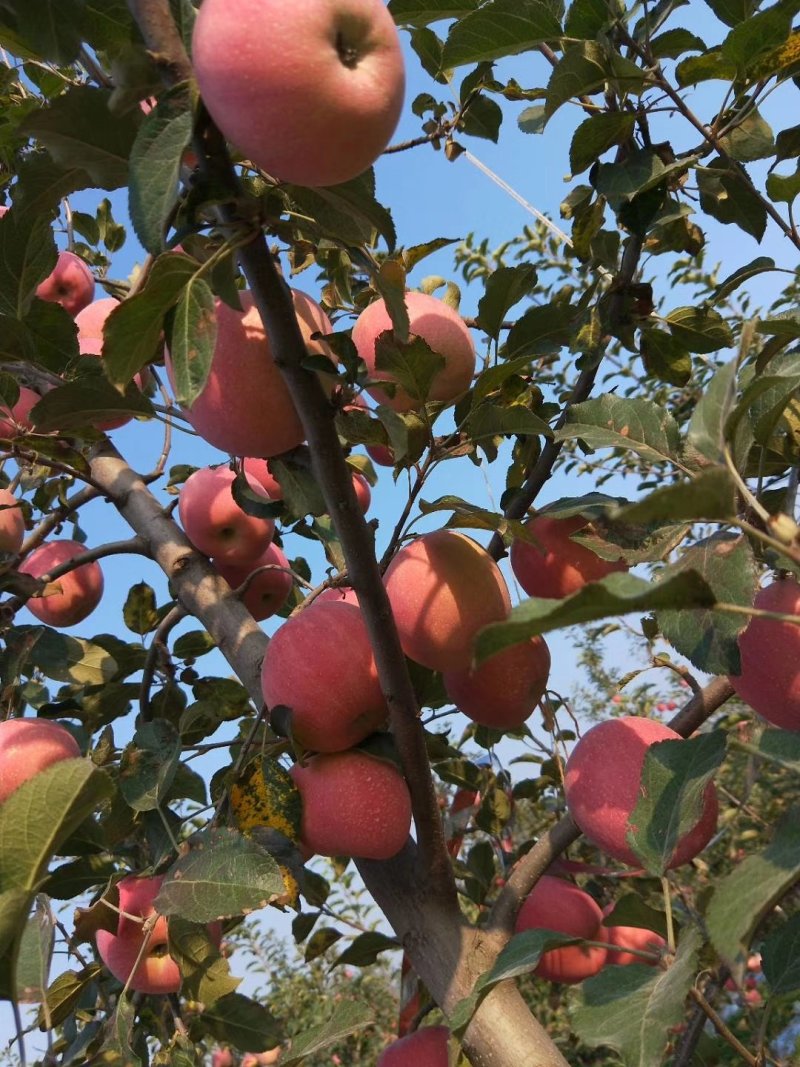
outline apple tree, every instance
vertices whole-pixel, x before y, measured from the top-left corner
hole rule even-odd
[[[26,1062],[21,1003],[37,1003],[44,1064],[367,1063],[489,1067],[793,1062],[794,998],[800,990],[800,634],[798,225],[800,126],[792,124],[800,78],[799,4],[732,0],[622,5],[612,0],[295,0],[61,0],[0,0],[0,479],[0,993],[18,1020],[14,1055]],[[385,152],[414,159],[423,190],[426,167],[515,135],[533,167],[570,174],[558,222],[543,216],[501,247],[490,247],[477,201],[468,238],[404,242],[371,165]],[[262,945],[257,923],[266,908],[290,913],[302,974]],[[104,594],[103,565],[114,556],[151,569],[118,597]],[[556,654],[583,668],[581,688],[564,694],[547,683]],[[158,457],[148,466],[116,446],[133,418]],[[379,525],[366,512],[377,477],[391,489],[391,518]],[[403,969],[397,1045],[389,1040],[390,968]],[[490,477],[496,503],[458,495],[476,469]],[[250,959],[273,979],[246,996],[237,965]],[[209,467],[191,462],[190,433],[216,449]],[[419,123],[416,137],[391,143],[400,112]],[[125,242],[142,250],[133,273],[116,275]],[[408,279],[428,258],[451,276]],[[425,90],[403,101],[404,67]]]

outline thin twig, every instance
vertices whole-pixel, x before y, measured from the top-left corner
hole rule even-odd
[[[691,987],[690,996],[701,1009],[715,1028],[722,1039],[751,1067],[759,1067],[758,1060],[736,1037],[727,1026],[724,1021],[696,987]]]
[[[152,720],[152,711],[150,699],[150,693],[159,659],[162,654],[167,653],[166,638],[174,627],[189,614],[181,604],[176,604],[161,621],[155,631],[147,655],[143,669],[139,695],[140,715],[141,722],[148,722]]]

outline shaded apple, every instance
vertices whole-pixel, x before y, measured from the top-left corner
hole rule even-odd
[[[389,859],[402,849],[409,836],[411,820],[411,801],[405,778],[394,765],[354,749],[342,752],[312,756],[305,765],[295,764],[290,771],[300,792],[303,805],[301,842],[310,852],[330,856],[345,856],[368,859]]]
[[[195,430],[209,443],[231,455],[266,458],[288,451],[304,441],[304,431],[282,376],[274,361],[269,343],[251,293],[247,291],[238,293],[244,312],[236,311],[220,300],[216,300],[217,337],[208,378],[203,389],[186,413]],[[307,349],[313,355],[324,355],[333,362],[333,354],[325,342],[310,339],[313,333],[330,334],[334,327],[317,303],[303,293],[293,289],[293,301]],[[174,376],[170,357],[167,353],[166,362],[168,373],[174,387]]]
[[[478,631],[488,624],[505,620],[510,610],[510,598],[505,581],[495,562],[478,543],[460,533],[448,530],[439,530],[418,537],[400,550],[389,565],[383,578],[405,654],[424,666],[440,671],[463,670],[472,666],[474,639]]]
[[[79,758],[81,754],[78,744],[72,734],[60,723],[38,718],[10,718],[0,722],[0,803],[4,802],[21,785],[51,765],[65,759]]]
[[[800,730],[800,625],[773,619],[752,617],[738,640],[741,659],[741,674],[729,676],[729,681],[740,698],[770,724],[785,730]],[[800,615],[800,584],[792,577],[771,582],[757,593],[753,604],[756,609],[791,615]]]
[[[103,332],[106,319],[120,303],[115,297],[104,297],[91,303],[77,315],[75,319],[78,330],[78,340],[95,340],[103,337]]]
[[[270,568],[255,575],[242,598],[242,602],[256,621],[262,621],[270,617],[282,608],[291,591],[293,580],[289,572],[290,565],[288,559],[280,548],[272,542],[262,554],[251,562],[246,564],[233,564],[215,559],[211,561],[217,571],[234,590],[242,586],[249,575],[260,568]]]
[[[0,437],[12,439],[33,429],[33,425],[29,417],[29,413],[36,403],[40,400],[40,396],[32,390],[24,386],[20,386],[18,399],[12,407],[7,407],[0,399]]]
[[[358,472],[354,472],[352,478],[353,486],[360,509],[362,514],[366,514],[369,508],[371,500],[371,491],[369,483],[363,475]]]
[[[266,706],[286,705],[292,709],[292,735],[304,748],[318,752],[335,752],[350,748],[384,725],[389,714],[380,686],[374,657],[360,609],[349,603],[319,602],[319,598],[312,605],[284,622],[270,640],[262,665],[262,690]]]
[[[25,525],[23,512],[16,497],[7,489],[0,489],[0,552],[15,554],[19,552],[24,539]]]
[[[245,472],[256,480],[265,491],[271,500],[283,500],[283,492],[279,482],[272,473],[267,460],[255,457],[248,457],[243,459],[243,468]]]
[[[451,404],[467,391],[474,376],[476,359],[474,345],[469,329],[455,310],[441,300],[427,294],[408,291],[404,297],[409,316],[411,334],[422,338],[432,351],[444,358],[444,366],[433,379],[427,400]],[[360,315],[352,329],[352,339],[360,357],[366,363],[371,378],[389,381],[396,380],[390,372],[377,368],[376,346],[381,333],[394,330],[384,300],[378,300],[369,305]],[[375,400],[399,412],[411,411],[417,405],[405,390],[398,386],[392,398],[377,385],[367,390]]]
[[[588,730],[574,747],[566,765],[564,785],[568,809],[583,833],[599,848],[622,863],[638,867],[640,863],[627,840],[627,834],[631,828],[630,818],[639,798],[641,772],[647,750],[653,743],[680,738],[677,733],[659,722],[639,717],[621,717],[602,722]],[[678,843],[668,865],[671,869],[687,862],[704,849],[714,833],[717,824],[718,806],[714,783],[709,783],[704,791],[703,809],[699,821]]]
[[[601,909],[590,895],[570,882],[544,874],[524,902],[517,917],[515,928],[516,933],[531,929],[546,929],[594,941],[606,942],[608,934],[602,924],[603,915]],[[548,981],[572,984],[580,982],[600,971],[606,962],[606,948],[578,945],[569,945],[544,952],[533,973]]]
[[[587,527],[590,521],[581,515],[560,519],[542,515],[526,522],[526,528],[538,541],[539,545],[517,540],[512,544],[510,557],[513,573],[528,596],[561,599],[576,592],[588,583],[600,580],[608,574],[628,570],[622,561],[603,560],[588,548],[570,539],[571,535]]]
[[[398,122],[404,98],[404,65],[396,26],[382,0],[304,0],[287,4],[284,0],[237,0],[232,10],[230,0],[204,0],[193,31],[193,63],[203,101],[226,138],[258,166],[279,180],[312,187],[335,185],[353,179],[371,166],[386,146]]]
[[[159,916],[154,926],[143,956],[137,967],[136,962],[145,939],[144,924],[126,916],[136,916],[146,919],[155,914],[154,902],[163,881],[163,876],[151,877],[128,876],[118,883],[120,911],[126,913],[119,916],[115,934],[103,929],[97,931],[96,944],[101,960],[114,977],[134,991],[149,994],[166,994],[178,992],[181,984],[180,968],[168,953],[168,930],[166,917]]]
[[[261,556],[274,537],[275,523],[271,520],[248,515],[237,503],[233,495],[233,484],[237,476],[229,467],[219,466],[198,469],[192,473],[181,488],[179,499],[179,516],[185,531],[193,545],[201,552],[219,562],[252,566],[253,560]],[[257,480],[245,472],[244,476],[251,491],[266,502],[269,498]]]
[[[102,571],[96,560],[77,567],[58,578],[56,583],[61,589],[44,596],[29,599],[26,604],[29,611],[40,621],[50,626],[63,627],[75,625],[87,618],[100,602],[104,587]],[[55,568],[86,553],[86,547],[69,539],[47,542],[33,551],[22,563],[19,568],[20,572],[39,578],[46,576]]]
[[[95,289],[95,281],[90,269],[82,259],[70,251],[61,251],[58,256],[55,268],[37,287],[35,296],[45,301],[60,304],[73,318],[92,302]]]
[[[508,730],[520,727],[531,714],[541,699],[547,686],[551,662],[549,650],[544,638],[537,636],[527,641],[509,647],[485,660],[476,667],[444,672],[443,681],[450,700],[474,722],[489,727]]]
[[[605,928],[608,938],[607,965],[623,965],[640,964],[657,966],[658,958],[648,959],[624,949],[635,949],[653,954],[656,958],[666,946],[665,938],[655,932],[641,927],[619,926],[609,926]],[[611,904],[602,914],[607,915],[614,908]]]
[[[378,1060],[377,1067],[429,1067],[449,1067],[450,1062],[448,1045],[451,1031],[445,1026],[425,1026],[402,1038],[393,1042],[385,1048]]]

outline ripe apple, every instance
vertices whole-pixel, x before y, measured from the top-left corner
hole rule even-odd
[[[20,386],[18,401],[10,409],[0,401],[0,437],[12,439],[17,436],[33,429],[33,425],[29,417],[30,411],[40,399],[39,395],[25,386]]]
[[[594,941],[607,941],[607,931],[602,925],[602,911],[591,896],[570,882],[544,874],[524,902],[517,917],[515,928],[516,933],[531,929],[547,929]],[[544,952],[533,973],[548,981],[572,984],[580,982],[598,972],[606,963],[606,948],[570,945]]]
[[[375,464],[382,466],[394,467],[394,454],[391,448],[386,445],[365,445],[367,453]],[[370,410],[364,398],[359,394],[354,397],[351,403],[345,405],[342,410],[346,413],[355,410],[368,411]]]
[[[384,1049],[377,1063],[377,1067],[418,1067],[448,1067],[450,1062],[448,1044],[451,1031],[445,1026],[425,1026],[392,1043]]]
[[[409,316],[411,334],[422,338],[434,352],[443,357],[446,363],[433,379],[428,399],[449,404],[454,402],[469,389],[475,370],[475,348],[470,332],[463,320],[451,307],[433,296],[416,292],[406,292],[405,301]],[[394,329],[384,301],[378,300],[369,305],[360,315],[352,329],[352,339],[360,357],[366,363],[371,378],[389,381],[396,381],[392,373],[376,368],[376,345],[380,334]],[[367,390],[375,400],[399,412],[411,411],[417,403],[399,386],[390,398],[378,385]]]
[[[201,552],[219,562],[254,566],[252,561],[263,554],[274,536],[275,524],[271,520],[248,515],[235,501],[232,490],[236,475],[229,467],[222,466],[199,469],[192,473],[182,487],[179,498],[179,515],[185,531],[193,545]],[[265,500],[269,499],[258,481],[245,473],[245,478],[251,491]]]
[[[769,723],[783,729],[800,731],[800,672],[797,667],[800,654],[800,625],[771,619],[752,617],[738,641],[741,658],[741,674],[728,678],[738,696]],[[792,577],[771,582],[757,593],[753,604],[756,609],[794,615],[800,614],[800,584]]]
[[[58,256],[55,268],[39,285],[36,290],[36,296],[45,301],[59,303],[73,318],[93,301],[95,288],[95,280],[88,266],[80,257],[69,251],[61,251]]]
[[[216,1049],[212,1054],[211,1063],[211,1067],[236,1067],[236,1063],[232,1051],[227,1048],[222,1049]]]
[[[337,586],[324,589],[315,599],[313,603],[316,604],[327,602],[344,603],[352,604],[358,607],[359,605],[358,597],[353,588],[346,586]]]
[[[550,652],[544,638],[538,636],[510,647],[484,661],[477,667],[444,672],[443,681],[450,700],[473,721],[484,726],[507,730],[519,728],[531,714],[541,699],[546,688],[551,664]]]
[[[0,804],[6,801],[11,794],[25,782],[56,762],[66,759],[80,758],[81,754],[78,744],[70,732],[59,723],[39,718],[11,718],[0,722]]]
[[[216,301],[217,337],[208,379],[203,390],[186,413],[196,431],[210,444],[233,455],[266,458],[288,451],[304,441],[304,432],[287,387],[274,360],[259,314],[250,292],[241,292],[239,296],[244,312],[237,312],[221,301]],[[292,295],[301,330],[309,352],[334,360],[331,350],[325,342],[310,339],[313,333],[331,334],[333,326],[316,301],[294,289]],[[171,362],[167,354],[167,371],[174,385]],[[234,22],[226,6],[226,20]]]
[[[283,500],[283,492],[279,482],[271,472],[268,461],[260,458],[249,457],[243,459],[243,468],[246,474],[255,479],[265,491],[271,500]]]
[[[315,755],[304,765],[297,763],[291,768],[291,774],[300,792],[303,806],[301,842],[311,853],[380,860],[390,858],[400,851],[408,839],[411,821],[411,802],[407,785],[401,773],[394,765],[355,749],[340,752]]]
[[[561,599],[576,592],[588,583],[598,581],[610,573],[628,570],[622,561],[603,560],[588,548],[572,540],[570,536],[589,525],[588,520],[580,515],[561,519],[540,515],[526,523],[526,529],[536,537],[538,545],[516,540],[512,545],[510,555],[512,570],[523,589],[530,596]]]
[[[627,949],[636,949],[652,953],[656,956],[666,947],[666,940],[655,932],[645,928],[613,925],[605,927],[608,939],[607,965],[628,965],[632,964],[657,965],[657,959],[649,960],[623,950]],[[604,917],[610,915],[614,908],[613,903],[606,906],[603,910]]]
[[[76,315],[75,321],[78,328],[78,342],[85,340],[95,340],[103,337],[103,331],[106,320],[113,310],[118,306],[119,302],[115,297],[104,297],[91,303]]]
[[[352,478],[353,486],[359,506],[361,510],[362,514],[366,514],[369,508],[371,500],[371,491],[369,483],[363,475],[358,472],[354,472]]]
[[[40,621],[50,626],[63,627],[76,625],[89,616],[99,604],[103,593],[104,583],[101,568],[95,560],[77,567],[56,580],[61,590],[44,596],[28,599],[26,607]],[[33,551],[19,567],[20,572],[39,578],[46,576],[56,567],[84,554],[87,549],[80,543],[68,540],[47,542]]]
[[[304,748],[318,752],[336,752],[353,747],[385,724],[388,714],[366,628],[359,608],[349,603],[317,602],[284,622],[270,640],[262,665],[262,690],[266,706],[286,705],[292,709],[292,735]]]
[[[103,358],[103,337],[90,338],[82,336],[79,340],[79,351],[81,355]],[[94,428],[106,432],[122,427],[131,421],[132,415],[122,415],[103,420],[99,419],[93,421]],[[141,391],[144,387],[144,377],[146,370],[135,375],[133,380]]]
[[[8,489],[0,489],[0,552],[15,554],[19,551],[23,542],[25,529],[24,516],[16,497]]]
[[[382,0],[292,0],[205,0],[195,25],[192,45],[195,71],[204,102],[223,134],[247,157],[272,176],[286,182],[313,187],[336,185],[351,180],[371,166],[386,146],[399,120],[404,94],[404,67],[397,30]]]
[[[268,1067],[279,1062],[281,1053],[281,1048],[277,1047],[261,1053],[246,1053],[242,1059],[241,1063],[241,1067]]]
[[[466,670],[472,665],[474,637],[487,624],[504,620],[510,611],[510,598],[504,578],[494,561],[480,545],[463,534],[447,530],[440,530],[417,537],[398,552],[385,572],[384,581],[405,654],[422,665],[439,671]]]
[[[661,723],[639,717],[621,717],[602,722],[588,730],[575,746],[568,760],[565,771],[565,792],[568,809],[581,830],[595,845],[620,862],[635,866],[641,865],[625,836],[631,828],[630,817],[639,799],[641,771],[648,747],[656,742],[680,738],[677,733]],[[695,827],[679,841],[668,866],[672,868],[688,862],[704,848],[715,831],[718,812],[717,794],[712,782],[705,789],[702,815]]]
[[[280,548],[272,542],[262,554],[251,562],[243,564],[234,564],[215,559],[211,561],[217,571],[233,589],[240,588],[251,573],[262,567],[284,568],[265,570],[255,576],[250,583],[242,599],[244,605],[256,621],[262,621],[279,611],[286,601],[292,588],[292,578],[289,572],[290,563]]]

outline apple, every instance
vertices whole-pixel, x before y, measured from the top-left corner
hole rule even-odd
[[[571,535],[587,527],[590,521],[580,515],[567,518],[550,518],[544,514],[527,521],[526,528],[536,538],[538,545],[515,539],[510,552],[511,565],[515,576],[526,593],[530,596],[561,599],[575,593],[588,583],[600,580],[608,574],[628,570],[622,561],[603,560],[588,548],[572,540]]]
[[[261,1053],[246,1053],[242,1059],[241,1063],[241,1067],[268,1067],[279,1062],[281,1051],[280,1046]]]
[[[232,1051],[227,1048],[222,1049],[216,1049],[212,1054],[211,1063],[211,1067],[236,1067],[236,1063]]]
[[[88,266],[80,257],[69,251],[61,251],[58,256],[55,268],[39,285],[36,290],[36,295],[39,299],[60,304],[73,318],[93,301],[95,288],[95,280]]]
[[[543,875],[522,905],[515,924],[515,933],[531,929],[546,929],[594,941],[607,941],[607,931],[602,925],[603,915],[601,909],[590,895],[570,882],[550,875]],[[533,973],[548,981],[575,984],[599,972],[606,962],[606,948],[578,945],[569,945],[544,952]]]
[[[605,927],[608,939],[607,965],[623,965],[640,964],[657,966],[657,959],[648,960],[624,949],[636,949],[652,953],[657,957],[666,947],[666,941],[662,936],[649,929],[637,927],[611,925]],[[606,906],[602,911],[605,918],[615,910],[613,903]]]
[[[444,367],[434,376],[427,400],[452,404],[468,390],[475,372],[475,348],[469,329],[456,311],[439,299],[419,292],[406,292],[405,301],[409,316],[411,334],[422,338],[432,350],[445,359]],[[369,305],[360,315],[352,329],[352,339],[360,357],[366,363],[371,378],[389,381],[397,380],[390,372],[377,368],[376,346],[380,335],[394,329],[384,301],[378,300]],[[377,385],[367,390],[374,399],[398,412],[406,412],[418,405],[404,389],[398,387],[393,398]]]
[[[771,619],[752,617],[738,640],[741,662],[741,674],[729,676],[729,681],[740,698],[769,723],[780,728],[795,731],[800,730],[800,671],[797,666],[800,655],[800,625]],[[754,603],[755,609],[800,616],[800,584],[792,577],[771,582],[757,593]]]
[[[640,863],[627,840],[627,833],[631,829],[630,818],[641,792],[640,782],[642,767],[648,747],[656,742],[681,738],[667,726],[649,719],[627,716],[604,721],[588,730],[574,747],[566,765],[564,782],[567,807],[581,830],[595,845],[620,862],[636,867]],[[703,849],[714,834],[719,810],[714,783],[709,783],[705,789],[702,814],[698,822],[678,843],[668,865],[671,869],[687,862]]]
[[[292,735],[304,748],[317,752],[336,752],[353,747],[385,724],[389,712],[379,684],[377,669],[366,628],[359,608],[349,603],[323,602],[318,601],[289,619],[271,637],[262,665],[262,690],[266,706],[286,705],[292,709]]]
[[[81,754],[78,744],[72,734],[60,723],[38,718],[10,718],[0,722],[0,804],[6,801],[11,794],[25,782],[56,762],[66,759],[80,758]]]
[[[384,580],[403,650],[407,656],[426,667],[442,671],[469,669],[472,663],[474,638],[478,631],[488,624],[504,620],[510,612],[510,598],[505,581],[495,562],[481,546],[463,534],[448,530],[439,530],[418,537],[400,549],[386,569]]]
[[[215,559],[211,561],[217,571],[233,589],[240,588],[251,573],[262,567],[284,568],[264,570],[253,578],[242,598],[242,602],[256,621],[262,621],[270,617],[282,608],[291,591],[293,580],[289,572],[290,564],[282,550],[272,542],[261,555],[248,564],[235,564]]]
[[[256,479],[272,501],[283,500],[283,492],[279,482],[272,473],[267,460],[255,457],[248,457],[243,459],[243,468],[246,474]]]
[[[75,320],[78,330],[78,342],[85,340],[95,340],[103,337],[103,331],[106,320],[111,313],[120,303],[115,297],[104,297],[91,303],[76,315]]]
[[[328,602],[353,604],[358,607],[359,603],[355,590],[347,586],[335,586],[324,589],[314,600],[313,604]]]
[[[443,681],[450,700],[471,720],[484,726],[505,730],[518,729],[531,714],[541,699],[546,689],[551,663],[550,653],[544,638],[537,636],[527,641],[509,647],[484,661],[476,667],[444,672]]]
[[[95,560],[77,567],[56,580],[60,591],[29,599],[26,605],[29,611],[40,621],[50,626],[63,627],[76,625],[89,616],[99,604],[102,597],[104,585],[102,570]],[[49,541],[33,551],[20,565],[19,571],[37,578],[45,577],[56,567],[84,554],[87,549],[79,543],[69,540]]]
[[[266,458],[288,451],[302,442],[305,435],[287,387],[277,366],[251,293],[246,291],[238,293],[244,312],[235,311],[222,301],[216,300],[217,337],[208,378],[203,389],[186,413],[195,430],[209,443],[231,455]],[[313,333],[331,334],[333,326],[316,301],[294,289],[292,295],[299,324],[309,353],[324,356],[334,361],[333,353],[323,341],[310,339]],[[170,380],[174,383],[171,361],[167,353],[166,362]],[[232,21],[229,10],[225,18]]]
[[[371,500],[371,491],[369,483],[363,475],[358,472],[354,472],[352,478],[353,486],[359,506],[361,510],[362,514],[366,514],[369,508]]]
[[[330,856],[344,856],[376,860],[389,859],[402,849],[409,836],[411,820],[411,802],[407,784],[400,771],[392,764],[355,749],[315,755],[304,764],[295,763],[290,772],[300,792],[302,804],[301,844],[312,853]]]
[[[24,539],[25,525],[23,512],[16,497],[7,489],[0,489],[0,552],[15,554],[19,552]]]
[[[315,187],[334,185],[349,181],[370,167],[388,144],[398,122],[404,99],[404,65],[396,26],[382,0],[294,0],[205,0],[195,23],[192,45],[194,68],[204,102],[223,134],[250,160],[273,177],[294,184]]]
[[[34,428],[29,416],[30,411],[40,399],[39,395],[25,386],[21,386],[19,390],[19,396],[16,403],[10,408],[4,405],[0,399],[0,437],[11,439]]]
[[[229,467],[220,466],[199,469],[192,473],[182,487],[179,498],[179,516],[188,538],[198,550],[219,562],[247,565],[264,553],[274,536],[275,523],[271,520],[248,515],[235,501],[232,490],[236,475]],[[251,491],[265,500],[269,499],[258,481],[245,473],[245,478]]]
[[[393,450],[387,445],[366,445],[365,448],[367,453],[373,462],[381,466],[394,467],[395,463]],[[350,404],[345,405],[342,409],[345,413],[352,410],[356,410],[369,411],[368,405],[361,395],[356,395]]]
[[[376,1067],[449,1067],[449,1045],[450,1031],[445,1025],[423,1027],[404,1037],[391,1043],[382,1053]]]
[[[103,358],[103,340],[100,336],[96,338],[80,337],[79,342],[79,351],[81,355]],[[128,415],[123,415],[104,420],[94,420],[93,424],[96,429],[105,433],[118,428],[131,422],[132,416]],[[141,391],[144,387],[144,374],[149,372],[143,371],[134,376],[134,382]]]

